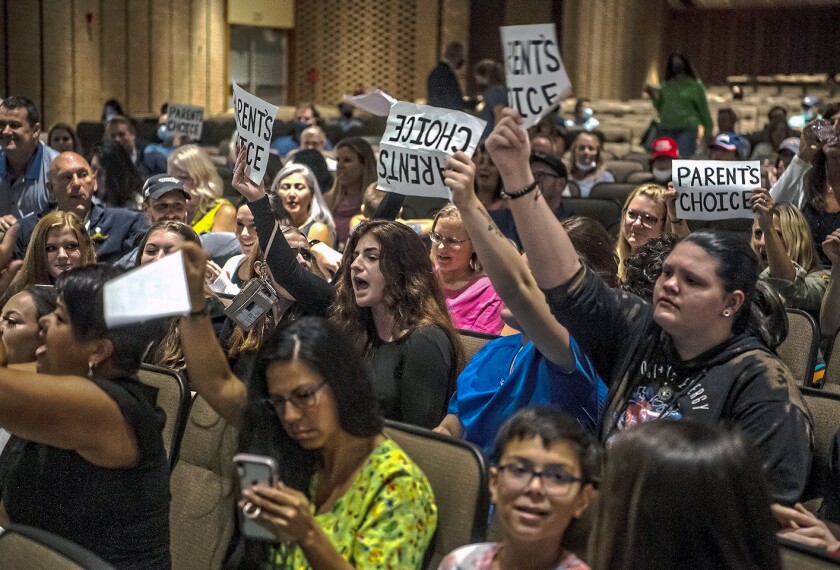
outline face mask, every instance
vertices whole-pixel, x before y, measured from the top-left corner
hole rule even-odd
[[[652,168],[651,172],[656,180],[660,182],[666,182],[672,180],[672,169],[662,169]]]
[[[580,171],[587,172],[595,169],[596,165],[595,163],[583,163],[579,161],[576,161],[575,164],[576,169]]]
[[[158,126],[157,131],[157,135],[158,139],[162,142],[166,142],[167,133],[167,129],[166,124],[163,123]]]

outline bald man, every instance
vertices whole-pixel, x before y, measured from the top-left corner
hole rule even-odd
[[[96,190],[96,179],[89,164],[85,158],[75,152],[63,152],[51,162],[46,185],[55,210],[73,212],[85,223],[95,246],[98,262],[113,263],[133,249],[139,239],[149,227],[141,212],[120,208],[109,207],[93,202],[93,197]],[[17,235],[15,257],[20,259],[24,256],[27,244],[39,219],[52,209],[47,209],[36,215],[26,216],[19,221],[20,228]]]

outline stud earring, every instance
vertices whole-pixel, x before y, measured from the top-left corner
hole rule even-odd
[[[730,317],[732,313],[731,312],[729,309],[725,309],[723,312],[723,316],[728,318],[729,317]]]

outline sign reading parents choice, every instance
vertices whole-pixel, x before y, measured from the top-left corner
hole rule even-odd
[[[506,26],[500,28],[501,40],[503,45],[509,105],[518,110],[524,120],[524,129],[535,125],[557,105],[560,101],[571,93],[571,84],[559,52],[554,23],[534,25]]]
[[[754,215],[749,202],[753,189],[761,186],[760,161],[737,162],[733,161],[709,161],[675,160],[672,168],[674,184],[677,190],[676,210],[679,218],[693,220],[717,220],[735,218],[750,218]]]
[[[451,199],[451,191],[444,184],[444,166],[448,157],[459,151],[463,151],[471,157],[475,151],[486,122],[462,112],[398,101],[391,107],[385,132],[381,140],[377,171],[379,188],[401,194]]]
[[[200,139],[203,127],[203,120],[204,108],[199,106],[194,106],[175,104],[169,104],[167,114],[167,132],[170,134],[179,134],[188,136],[193,141]]]
[[[245,173],[255,184],[259,184],[263,179],[267,167],[273,126],[278,107],[270,104],[247,92],[234,83],[233,86],[235,119],[239,144],[247,148],[247,161]]]
[[[147,321],[152,319],[189,313],[191,308],[182,252],[179,251],[160,260],[143,266],[111,280],[104,285],[103,292],[104,319],[109,328]]]

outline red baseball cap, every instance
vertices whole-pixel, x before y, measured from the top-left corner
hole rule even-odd
[[[676,142],[673,138],[661,137],[653,141],[651,149],[651,160],[652,160],[660,156],[667,156],[673,159],[679,159],[679,154],[678,147]]]

